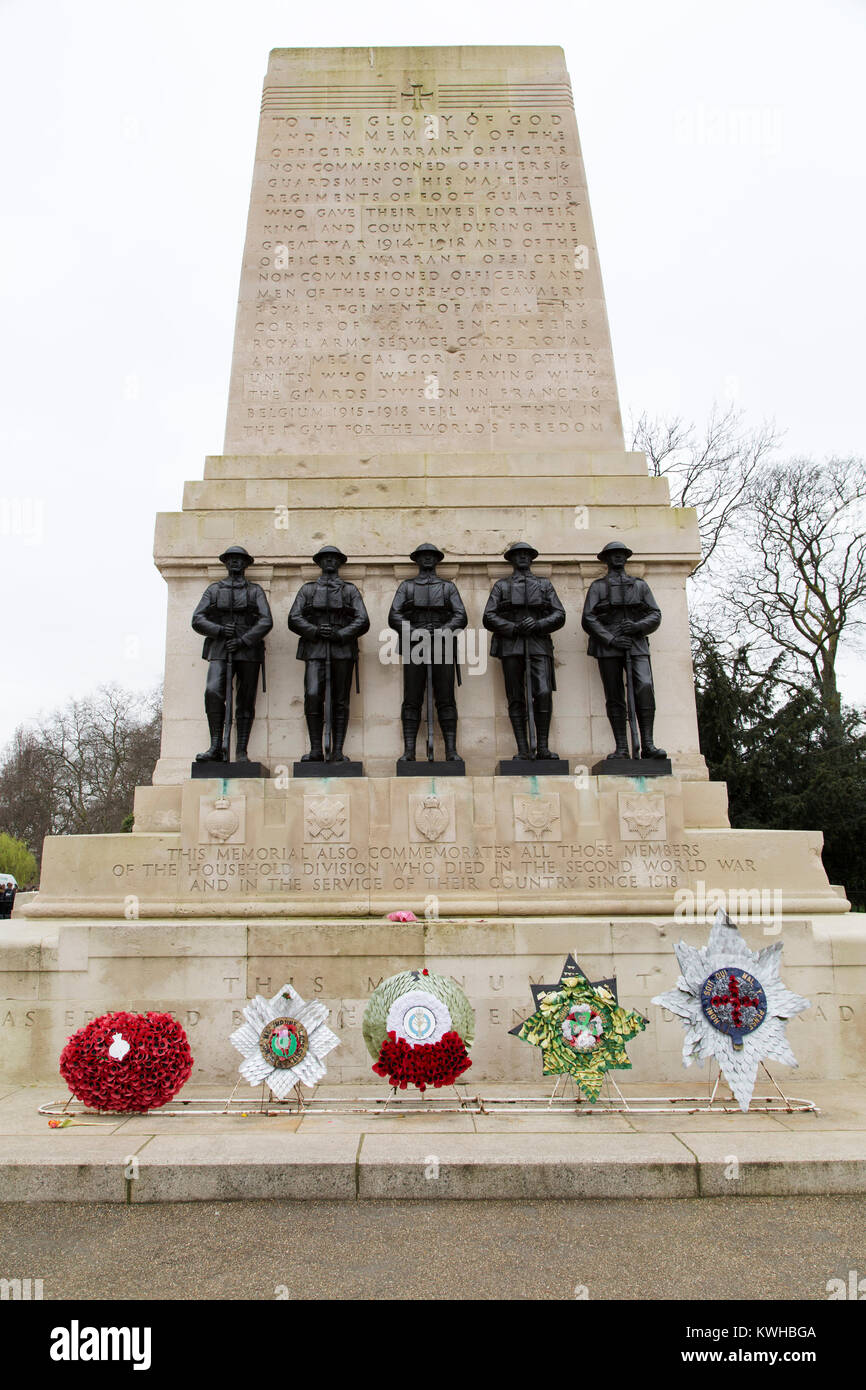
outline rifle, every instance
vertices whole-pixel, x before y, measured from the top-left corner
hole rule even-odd
[[[625,652],[625,662],[627,709],[628,719],[631,733],[632,759],[638,759],[640,755],[639,739],[634,696],[631,649],[627,648]]]
[[[434,761],[433,687],[432,662],[432,650],[433,628],[432,623],[427,629],[431,639],[426,666],[426,706],[427,728],[427,757],[429,762]]]
[[[223,742],[223,749],[224,761],[230,762],[231,732],[233,709],[233,653],[227,649],[226,697]],[[232,580],[230,590],[230,625],[234,637],[234,584]]]
[[[325,676],[324,727],[325,740],[324,745],[324,751],[325,761],[330,762],[334,743],[332,721],[333,716],[332,705],[332,680],[331,647],[330,639],[326,639],[327,645],[326,653]]]
[[[524,674],[525,694],[528,718],[528,725],[530,752],[531,757],[535,759],[537,752],[537,740],[532,693],[530,648],[528,635],[524,639],[524,661],[525,669]]]

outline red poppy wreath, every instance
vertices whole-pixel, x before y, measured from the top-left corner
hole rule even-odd
[[[91,1021],[69,1038],[60,1056],[59,1069],[75,1097],[93,1110],[116,1112],[142,1112],[163,1106],[175,1096],[191,1075],[193,1060],[185,1030],[170,1014],[153,1012],[142,1014],[121,1011],[105,1014]]]

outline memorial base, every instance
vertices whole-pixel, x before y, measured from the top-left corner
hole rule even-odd
[[[384,1095],[362,1037],[362,1021],[369,996],[380,980],[405,969],[427,970],[455,978],[476,1010],[476,1035],[466,1080],[472,1094],[488,1095],[490,1082],[549,1099],[553,1080],[542,1078],[540,1052],[509,1032],[533,1012],[532,981],[557,981],[569,951],[593,979],[616,977],[620,1003],[651,1018],[649,1027],[628,1045],[631,1069],[616,1081],[644,1087],[655,1098],[681,1086],[692,1108],[704,1108],[697,1096],[713,1092],[705,1068],[684,1072],[682,1022],[650,1002],[658,990],[674,985],[679,971],[672,945],[682,939],[695,948],[706,944],[708,924],[663,913],[627,918],[613,911],[605,916],[424,917],[419,904],[414,922],[392,922],[383,913],[355,918],[322,916],[321,899],[306,918],[249,916],[209,917],[127,919],[120,899],[114,921],[83,914],[73,919],[13,918],[0,937],[4,1035],[0,1072],[4,1085],[51,1081],[50,1101],[61,1094],[56,1062],[68,1037],[95,1016],[115,1009],[171,1011],[186,1031],[195,1062],[192,1085],[227,1087],[218,1094],[227,1096],[238,1079],[239,1057],[228,1038],[243,1022],[243,1005],[256,994],[271,995],[290,979],[303,998],[324,1003],[341,1044],[328,1058],[327,1085],[365,1085]],[[789,1023],[789,1038],[800,1069],[773,1068],[782,1087],[823,1106],[822,1091],[828,1081],[861,1077],[866,986],[866,931],[849,916],[791,914],[774,925],[741,919],[740,930],[752,950],[783,942],[783,980],[812,1000],[810,1008]],[[251,1090],[241,1086],[249,1111],[257,1103]],[[388,908],[404,905],[407,895],[393,896]],[[767,1093],[759,1081],[756,1100]]]
[[[594,765],[591,770],[592,774],[597,776],[642,777],[670,777],[672,773],[672,765],[669,759],[660,759],[607,758]]]
[[[465,762],[461,759],[452,761],[442,760],[425,760],[402,762],[398,761],[395,765],[395,776],[400,777],[464,777],[466,773]]]
[[[568,761],[560,758],[550,759],[525,759],[520,757],[501,761],[497,764],[497,775],[504,776],[568,776],[570,771]]]
[[[408,968],[454,976],[477,1012],[471,1081],[538,1082],[538,1052],[509,1034],[533,1009],[530,981],[557,981],[569,952],[595,980],[616,976],[621,1002],[651,1018],[651,1026],[630,1051],[634,1080],[666,1084],[681,1076],[682,1025],[651,1005],[651,998],[678,978],[674,942],[705,945],[708,925],[721,904],[737,920],[752,950],[783,941],[786,984],[812,1000],[811,1009],[791,1022],[791,1043],[805,1077],[852,1076],[862,1073],[866,983],[866,927],[822,869],[817,832],[730,829],[723,785],[656,778],[542,776],[535,760],[527,777],[445,777],[431,785],[430,776],[378,778],[339,775],[346,764],[325,765],[326,778],[241,779],[224,787],[229,764],[218,764],[218,777],[137,789],[134,832],[46,838],[39,893],[0,932],[3,1042],[0,1074],[15,1083],[56,1075],[57,1058],[68,1036],[95,1015],[115,1009],[172,1011],[187,1031],[196,1064],[195,1080],[209,1085],[237,1077],[237,1055],[229,1041],[247,999],[291,981],[302,996],[328,1005],[341,1043],[327,1072],[334,1082],[370,1081],[372,1065],[360,1032],[366,1002],[380,981]]]
[[[191,765],[191,777],[196,780],[221,778],[230,779],[270,778],[270,770],[259,762],[245,761],[194,761]]]
[[[501,776],[431,776],[429,763],[410,764],[415,774],[377,779],[352,773],[347,763],[299,763],[296,778],[236,778],[233,764],[215,764],[215,776],[191,779],[182,786],[138,787],[133,834],[49,837],[45,841],[39,894],[24,909],[30,917],[135,920],[164,917],[272,918],[334,916],[371,917],[401,908],[424,912],[432,893],[442,914],[478,916],[672,913],[686,894],[696,911],[715,911],[719,892],[732,914],[847,913],[844,894],[830,886],[820,860],[820,834],[729,828],[724,785],[662,777],[632,776],[569,777],[566,760],[554,764],[515,760],[500,763]]]
[[[364,777],[364,763],[357,761],[345,761],[341,762],[327,761],[298,761],[293,763],[293,778],[325,778]]]

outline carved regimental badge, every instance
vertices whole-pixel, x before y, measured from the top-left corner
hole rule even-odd
[[[209,844],[243,843],[245,839],[245,796],[223,796],[200,798],[199,827],[199,844]]]
[[[553,794],[543,797],[515,797],[513,804],[515,823],[515,838],[518,842],[533,841],[555,841],[561,839],[559,794]]]
[[[419,837],[429,843],[444,839],[453,840],[453,819],[454,805],[452,796],[432,794],[425,795],[413,794],[410,798],[411,828],[420,833],[411,837],[417,841]]]
[[[667,836],[665,801],[664,795],[635,795],[619,794],[619,805],[620,838],[624,841],[631,842],[643,840],[665,840]]]
[[[325,796],[314,798],[305,798],[304,806],[305,818],[305,839],[309,841],[330,842],[348,840],[348,806],[346,796]]]

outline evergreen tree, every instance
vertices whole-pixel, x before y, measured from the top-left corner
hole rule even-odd
[[[710,634],[698,634],[695,649],[696,694],[701,746],[712,779],[727,781],[731,826],[761,829],[821,829],[824,834],[823,861],[831,882],[842,884],[853,906],[866,911],[866,737],[866,723],[861,712],[846,708],[835,718],[812,686],[806,685],[780,704],[774,663],[764,672],[754,670],[749,647],[743,646],[728,661]]]

